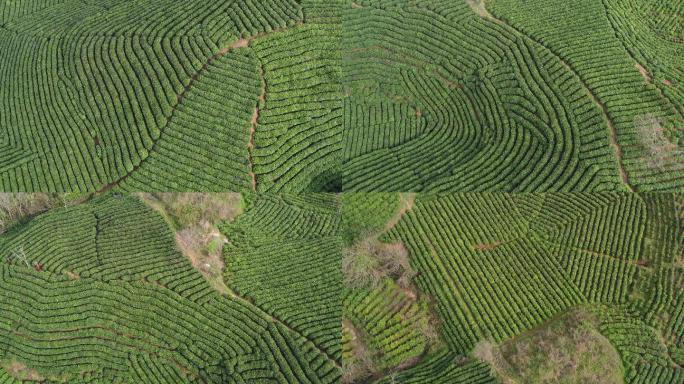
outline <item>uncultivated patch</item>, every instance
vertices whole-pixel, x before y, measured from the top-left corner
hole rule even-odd
[[[26,220],[31,217],[46,211],[56,206],[64,204],[65,199],[61,196],[55,194],[35,193],[0,193],[0,233],[4,232],[11,227]]]
[[[410,266],[408,252],[402,243],[387,244],[372,238],[368,238],[346,250],[343,257],[342,266],[345,282],[349,287],[379,287],[384,278],[388,278],[394,281],[403,288],[409,288],[411,280],[416,274]]]
[[[3,368],[13,377],[19,380],[24,381],[43,382],[46,378],[38,373],[37,371],[29,368],[24,364],[15,360],[10,361],[10,362],[0,365]]]
[[[201,273],[214,289],[227,296],[230,292],[223,279],[223,273],[225,266],[222,254],[223,247],[229,240],[216,228],[220,223],[232,220],[241,213],[241,195],[234,193],[142,193],[137,195],[147,204],[162,214],[175,232],[176,243],[179,249],[189,260],[195,269]]]
[[[503,244],[503,241],[496,241],[498,242],[489,243],[485,243],[477,244],[473,245],[473,249],[476,251],[487,251],[496,249],[498,247]]]
[[[527,383],[623,383],[623,370],[620,357],[608,339],[598,332],[596,322],[589,314],[578,310],[498,345],[488,341],[482,341],[477,344],[473,352],[474,356],[490,364],[504,383],[522,382]]]
[[[674,144],[666,137],[662,119],[659,118],[652,114],[647,114],[634,117],[634,123],[640,142],[647,152],[647,163],[654,168],[663,169],[666,165],[669,159],[678,152],[678,147]]]

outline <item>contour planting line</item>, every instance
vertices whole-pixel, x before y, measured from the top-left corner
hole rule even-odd
[[[269,32],[262,32],[249,37],[239,39],[230,45],[222,48],[213,55],[208,58],[204,63],[190,78],[189,82],[177,96],[176,103],[172,106],[171,113],[164,124],[160,129],[159,137],[154,141],[149,151],[147,156],[141,159],[140,163],[134,166],[132,170],[116,180],[106,185],[96,192],[102,193],[112,189],[119,185],[137,171],[156,150],[158,144],[161,140],[167,127],[169,126],[174,117],[178,107],[182,102],[202,73],[206,72],[211,64],[218,59],[232,52],[233,50],[241,48],[248,48],[252,42],[263,37],[276,33],[284,32],[303,25],[303,22],[296,22],[293,26],[276,29]],[[252,175],[252,182],[253,188],[256,188],[256,181],[254,175]],[[261,89],[265,92],[265,88]],[[252,139],[250,134],[250,140]]]
[[[585,92],[600,109],[604,119],[609,129],[609,138],[610,144],[613,148],[617,159],[618,171],[622,182],[628,189],[632,193],[636,192],[635,187],[631,184],[628,173],[624,165],[623,152],[618,140],[617,130],[604,103],[595,95],[589,86],[579,74],[577,70],[558,53],[542,41],[531,36],[506,21],[491,14],[487,9],[483,0],[465,0],[473,10],[477,14],[484,19],[510,28],[522,36],[538,44],[546,49],[558,59],[566,69],[572,73],[579,81]]]

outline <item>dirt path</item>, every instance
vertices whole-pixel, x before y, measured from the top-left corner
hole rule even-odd
[[[176,101],[172,107],[171,113],[164,124],[160,128],[159,137],[153,143],[146,156],[129,172],[124,175],[117,180],[104,186],[96,192],[99,194],[106,192],[119,185],[138,170],[151,156],[152,153],[156,152],[158,144],[163,136],[166,129],[173,120],[179,106],[193,87],[195,83],[202,74],[208,70],[210,65],[216,60],[238,48],[248,48],[253,41],[275,33],[285,32],[291,29],[296,28],[304,24],[300,21],[290,27],[276,29],[269,32],[263,32],[246,38],[242,38],[233,43],[228,46],[224,47],[208,58],[204,63],[190,78],[188,83],[184,88],[177,96]],[[256,178],[252,173],[252,185],[255,190],[256,187]],[[250,141],[252,140],[251,133],[250,135]]]
[[[386,224],[382,232],[383,233],[387,232],[393,228],[401,219],[405,214],[412,210],[414,205],[416,196],[414,193],[401,194],[401,207],[390,219]]]
[[[484,18],[492,21],[498,23],[503,23],[496,18],[487,10],[485,5],[484,0],[465,0],[466,2],[475,13]]]
[[[248,147],[249,173],[251,178],[252,189],[256,192],[257,188],[257,183],[256,174],[254,170],[253,155],[255,148],[255,143],[254,136],[259,123],[260,115],[260,105],[264,104],[266,99],[267,87],[264,71],[262,62],[260,63],[259,74],[261,89],[251,120],[250,134],[249,138]]]
[[[624,165],[624,154],[620,145],[619,146],[617,131],[613,122],[608,113],[607,107],[591,92],[581,80],[587,92],[592,99],[601,109],[605,120],[609,128],[610,134],[610,143],[613,148],[617,158],[620,177],[624,185],[629,189],[631,193],[635,193],[636,191],[629,179],[628,173]]]
[[[639,63],[635,61],[634,65],[638,70],[647,83],[651,84],[652,82],[652,78],[648,70]]]

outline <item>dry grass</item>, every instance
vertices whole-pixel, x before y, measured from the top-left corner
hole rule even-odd
[[[46,378],[38,373],[36,370],[30,369],[24,364],[15,360],[8,363],[1,365],[10,375],[19,380],[24,381],[42,382],[46,380]]]
[[[56,195],[41,193],[0,193],[0,233],[4,232],[11,227],[28,218],[46,211],[56,206],[63,204],[63,200],[60,196]]]
[[[342,266],[345,282],[349,287],[379,287],[384,278],[390,278],[403,288],[410,288],[412,279],[416,274],[410,265],[408,253],[402,243],[389,244],[383,243],[376,239],[369,237],[346,250],[343,257]]]
[[[644,146],[648,153],[648,157],[647,161],[650,166],[654,168],[663,169],[669,160],[678,150],[677,146],[668,140],[665,134],[665,130],[662,120],[654,115],[649,113],[644,115],[636,116],[634,120],[634,124],[637,131],[640,142]]]
[[[371,376],[378,372],[373,360],[373,353],[363,341],[359,331],[353,325],[350,321],[345,319],[343,322],[343,332],[347,334],[350,338],[350,344],[351,354],[350,358],[343,359],[342,376],[341,382],[345,384],[349,384],[358,382]]]
[[[137,195],[147,204],[161,213],[175,230],[175,237],[178,248],[189,260],[193,266],[201,273],[214,289],[223,294],[229,294],[230,291],[223,279],[223,272],[225,265],[222,253],[223,247],[228,241],[217,228],[218,223],[232,220],[242,212],[241,205],[241,195],[234,193],[141,193]]]
[[[589,314],[580,311],[576,311],[562,318],[554,320],[543,326],[523,334],[498,346],[491,342],[483,341],[477,344],[473,352],[474,356],[489,363],[503,382],[566,383],[623,383],[623,375],[620,357],[615,349],[607,339],[597,331],[595,321]]]

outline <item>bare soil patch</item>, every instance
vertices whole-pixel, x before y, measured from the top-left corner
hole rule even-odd
[[[42,382],[46,380],[46,378],[38,373],[37,371],[29,368],[24,364],[15,360],[10,362],[2,365],[10,375],[19,380],[25,380],[38,382]]]
[[[541,326],[498,345],[490,341],[482,341],[477,344],[473,352],[474,356],[490,364],[503,383],[525,382],[544,383],[622,383],[624,374],[619,354],[607,338],[597,331],[597,322],[591,315],[580,310],[576,310],[566,315],[556,318]]]
[[[652,83],[652,77],[648,71],[647,69],[637,62],[635,62],[635,66],[639,71],[640,73],[647,83]]]
[[[653,168],[663,169],[671,157],[678,151],[678,147],[674,144],[666,137],[662,119],[659,118],[652,114],[646,114],[635,117],[634,123],[640,142],[647,152],[647,163]]]
[[[473,245],[473,249],[476,251],[487,251],[495,249],[504,243],[503,241],[497,241],[493,243],[485,243],[477,244]]]

